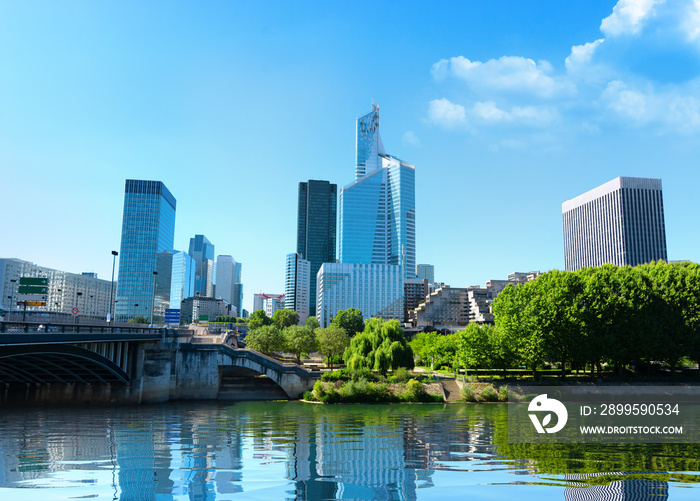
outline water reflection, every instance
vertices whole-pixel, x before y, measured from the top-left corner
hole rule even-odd
[[[679,483],[695,488],[699,484],[698,445],[614,446],[575,444],[507,444],[507,414],[504,406],[443,406],[437,405],[317,406],[294,403],[249,402],[226,406],[214,404],[179,404],[144,407],[75,409],[71,408],[4,409],[0,416],[0,499],[36,499],[36,489],[51,488],[52,498],[96,497],[101,499],[140,500],[290,499],[295,500],[351,499],[415,500],[463,497],[464,489],[486,489],[496,499],[506,487],[510,496],[537,491],[551,499],[603,499],[607,500],[666,499]],[[617,471],[646,473],[610,474]]]

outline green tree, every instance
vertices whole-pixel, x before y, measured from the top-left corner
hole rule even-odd
[[[313,330],[305,326],[296,325],[292,325],[285,328],[283,331],[286,346],[286,350],[294,354],[297,359],[297,363],[301,364],[301,355],[310,353],[316,349],[316,336]]]
[[[331,325],[344,329],[351,338],[358,333],[364,331],[365,325],[361,311],[356,308],[349,308],[345,310],[339,310],[332,320]]]
[[[314,330],[320,327],[320,324],[318,320],[315,316],[310,316],[306,319],[305,326],[311,329],[312,330]]]
[[[246,337],[246,347],[264,354],[269,355],[281,351],[285,348],[285,339],[280,329],[273,325],[267,325],[251,330]]]
[[[350,339],[345,330],[331,325],[331,326],[324,328],[317,328],[315,331],[317,342],[318,351],[328,359],[329,368],[332,368],[332,362],[334,357],[342,354],[350,343]]]
[[[148,319],[144,316],[140,315],[133,318],[127,320],[128,323],[136,323],[143,324],[148,323]]]
[[[348,368],[355,370],[366,368],[386,374],[387,370],[402,367],[409,369],[414,368],[413,352],[406,340],[398,320],[385,321],[378,318],[373,318],[368,321],[363,332],[353,337],[343,356]]]
[[[264,310],[260,309],[255,311],[251,314],[249,318],[248,323],[250,330],[253,330],[265,326],[271,325],[272,321],[266,314]]]
[[[275,311],[272,317],[272,323],[280,329],[284,329],[285,328],[293,325],[297,325],[299,320],[299,316],[297,312],[293,310],[289,309],[279,309]]]
[[[467,368],[485,368],[490,366],[491,362],[491,351],[489,341],[489,334],[490,326],[484,326],[474,323],[469,323],[464,330],[457,333],[455,337],[456,351],[455,355],[459,365]]]

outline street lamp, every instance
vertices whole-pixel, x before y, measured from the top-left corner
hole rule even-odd
[[[78,324],[78,318],[79,310],[78,301],[80,297],[84,293],[77,291],[76,292],[76,304],[75,308],[76,310],[76,314],[75,323]]]
[[[157,271],[153,271],[153,293],[152,300],[151,317],[150,324],[152,327],[153,323],[154,313],[155,297],[155,293],[156,281],[158,273]]]
[[[10,300],[10,317],[12,317],[12,312],[14,300],[14,293],[15,283],[18,281],[15,279],[10,279],[11,284],[12,284]]]
[[[111,251],[113,258],[113,263],[112,278],[110,296],[110,304],[109,308],[108,321],[110,321],[114,314],[113,310],[114,304],[113,300],[114,288],[114,282],[115,264],[116,258],[118,255],[118,251]]]

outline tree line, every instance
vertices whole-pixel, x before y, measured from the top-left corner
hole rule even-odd
[[[698,362],[700,358],[700,266],[694,262],[670,263],[659,261],[633,267],[608,264],[574,271],[550,271],[527,283],[507,286],[494,301],[495,326],[469,324],[464,331],[441,337],[433,333],[421,333],[412,344],[415,351],[426,361],[455,367],[476,368],[507,368],[523,366],[535,372],[546,363],[559,364],[562,370],[566,368],[599,370],[605,364],[621,370],[625,367],[648,367],[652,364],[666,363],[673,371],[684,359]]]

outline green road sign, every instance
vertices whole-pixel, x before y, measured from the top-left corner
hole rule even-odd
[[[19,282],[19,286],[25,285],[32,286],[44,286],[48,285],[48,278],[28,277],[20,277]]]
[[[44,286],[20,285],[18,288],[18,294],[47,294],[48,290],[48,287]]]
[[[199,315],[199,321],[208,321],[209,319],[209,315]]]

